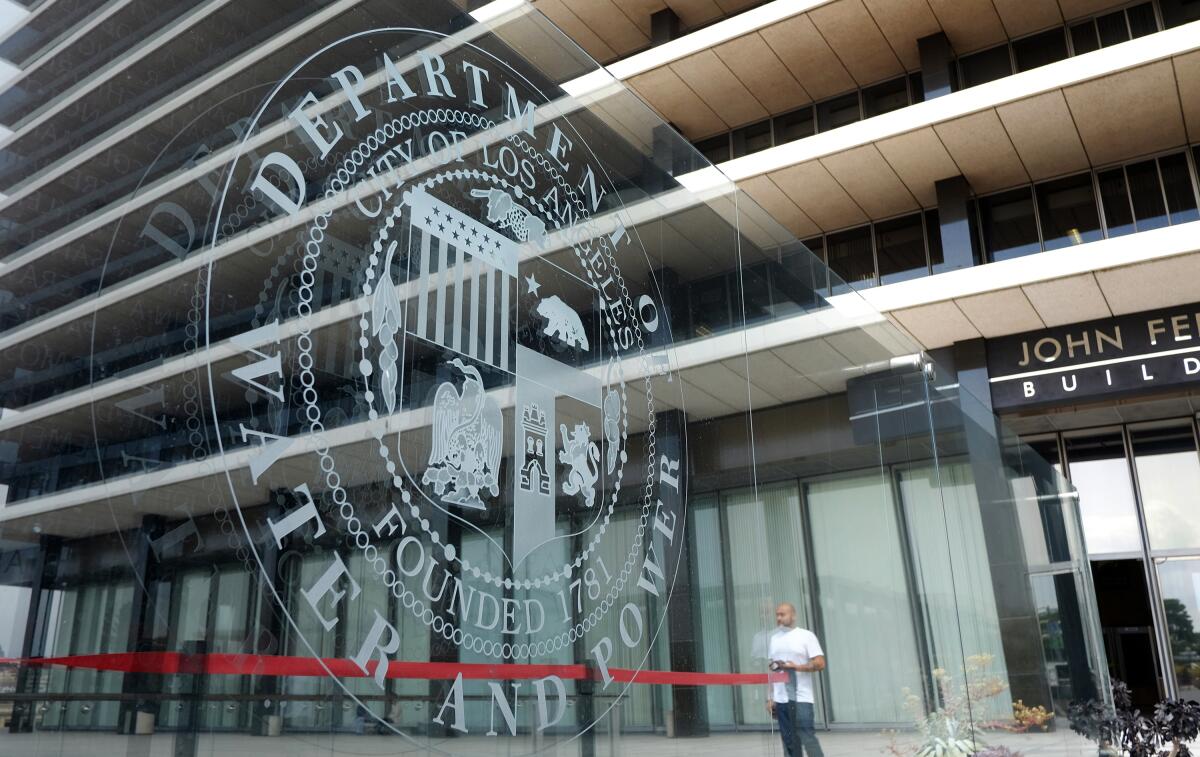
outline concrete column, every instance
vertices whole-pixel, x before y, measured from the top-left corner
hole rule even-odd
[[[956,90],[957,80],[955,55],[948,39],[942,31],[918,40],[918,47],[925,101],[946,95]]]
[[[148,515],[143,518],[130,552],[133,587],[126,649],[135,652],[155,651],[151,636],[152,630],[153,596],[151,590],[155,577],[156,560],[151,546],[164,532],[164,521],[160,516]],[[152,718],[158,707],[142,700],[124,700],[120,704],[117,726],[119,734],[136,734],[153,730]],[[160,690],[160,677],[152,674],[126,673],[122,681],[122,694],[149,694]],[[139,729],[139,713],[143,713],[142,722]]]
[[[933,274],[974,266],[979,262],[973,249],[970,225],[973,221],[968,212],[968,204],[971,194],[971,187],[962,175],[937,181],[935,187],[938,205],[939,230],[944,258],[944,262],[934,267]]]
[[[286,596],[286,586],[280,568],[281,551],[275,539],[267,535],[256,544],[262,563],[262,571],[258,577],[258,589],[261,594],[255,631],[250,639],[248,653],[255,655],[280,654],[284,629],[282,614],[274,597],[270,596],[272,588],[281,597]],[[282,726],[282,716],[280,710],[281,676],[259,676],[253,685],[257,700],[253,703],[251,733],[267,736],[279,736]],[[276,521],[281,520],[284,513],[295,507],[294,496],[290,490],[277,490],[272,498],[267,517]]]
[[[55,581],[62,541],[57,537],[42,536],[30,583],[31,593],[20,655],[22,660],[43,656],[45,639],[48,631],[45,627],[49,609],[48,595]],[[36,702],[29,700],[16,702],[9,723],[9,733],[32,732]],[[39,668],[23,665],[18,670],[16,688],[18,694],[33,693],[37,687]]]
[[[953,358],[957,373],[964,434],[979,504],[988,560],[1012,698],[1022,700],[1028,705],[1053,706],[1043,658],[1042,635],[1025,558],[1024,539],[1011,486],[1005,473],[1003,453],[992,408],[983,340],[973,340],[954,345]],[[1064,620],[1063,628],[1072,678],[1083,686],[1090,678],[1081,623]],[[1085,700],[1090,692],[1077,690],[1076,696]]]
[[[680,36],[681,23],[677,14],[668,7],[651,14],[651,45],[656,46],[672,40]]]

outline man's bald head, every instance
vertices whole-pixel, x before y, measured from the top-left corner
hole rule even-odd
[[[796,609],[794,605],[788,602],[784,602],[777,605],[775,610],[776,622],[778,626],[791,628],[795,625],[796,613]]]

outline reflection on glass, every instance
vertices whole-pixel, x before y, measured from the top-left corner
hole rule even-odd
[[[1120,434],[1109,434],[1101,436],[1067,440],[1067,453],[1071,482],[1078,492],[1088,555],[1141,551],[1141,542],[1139,538],[1135,496]]]
[[[830,664],[827,673],[830,696],[830,715],[833,722],[900,723],[908,720],[901,691],[921,691],[921,675],[916,638],[892,490],[888,478],[871,473],[809,483],[805,491],[811,514],[813,547],[824,633],[823,644],[830,660],[848,661],[853,664]]]
[[[1040,251],[1037,226],[1030,187],[1005,192],[979,199],[979,210],[982,222],[984,241],[991,260],[998,261],[1018,257]]]
[[[1051,250],[1101,239],[1100,223],[1094,195],[1091,174],[1086,173],[1037,185],[1038,207],[1045,250]]]
[[[1200,619],[1200,559],[1173,559],[1161,562],[1158,567],[1161,590],[1174,671],[1179,697],[1187,699],[1200,699],[1200,630],[1196,627]]]
[[[920,213],[875,224],[876,245],[878,254],[880,278],[884,284],[918,277],[929,274],[929,266],[926,256],[924,232]]]
[[[1133,449],[1143,507],[1145,514],[1151,550],[1194,548],[1200,544],[1200,459],[1197,455],[1192,426],[1188,425],[1132,432]]]
[[[845,284],[840,285],[835,283],[833,289],[835,294],[853,288],[863,288],[875,285],[875,267],[872,248],[871,226],[866,226],[832,234],[826,236],[828,266]]]

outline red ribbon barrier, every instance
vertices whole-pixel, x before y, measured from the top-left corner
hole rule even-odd
[[[377,662],[368,662],[366,671],[349,659],[218,653],[193,655],[176,652],[130,652],[21,659],[0,659],[0,664],[51,666],[131,673],[153,674],[204,673],[210,675],[244,675],[314,677],[332,675],[342,678],[364,678],[373,676]],[[568,680],[581,680],[598,676],[600,672],[581,665],[510,664],[391,661],[388,665],[386,678],[400,679],[452,680],[460,674],[466,679],[531,680],[553,675]],[[784,673],[710,673],[608,668],[613,680],[622,683],[701,686],[762,684],[787,680]]]

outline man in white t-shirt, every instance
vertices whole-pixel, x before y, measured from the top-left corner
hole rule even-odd
[[[815,735],[814,720],[814,673],[825,669],[826,663],[824,653],[816,636],[810,631],[795,627],[796,613],[794,605],[782,602],[775,610],[777,627],[769,640],[770,670],[787,673],[787,680],[770,684],[771,690],[768,700],[768,711],[777,719],[786,757],[824,757]]]

